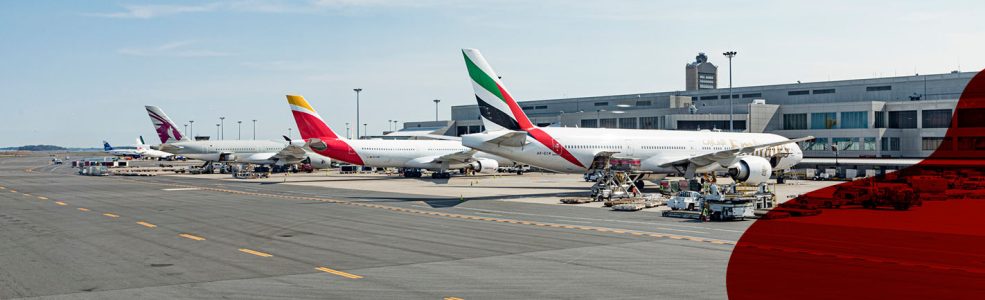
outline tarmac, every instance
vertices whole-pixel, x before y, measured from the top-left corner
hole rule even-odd
[[[572,175],[524,174],[438,180],[365,175],[314,174],[257,180],[235,180],[226,175],[182,175],[146,177],[93,177],[76,175],[69,165],[49,165],[46,157],[0,158],[0,299],[43,297],[47,299],[219,298],[254,299],[286,298],[293,299],[658,299],[673,298],[726,299],[725,272],[732,247],[752,221],[708,223],[662,217],[651,213],[614,212],[606,209],[545,203],[546,199],[566,193],[582,193],[591,185]]]

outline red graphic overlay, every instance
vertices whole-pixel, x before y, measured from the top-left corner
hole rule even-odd
[[[885,175],[848,182],[808,193],[781,205],[762,220],[756,221],[739,240],[730,259],[727,272],[727,289],[731,299],[985,299],[985,171],[985,73],[980,71],[969,83],[960,98],[943,142],[929,158],[916,165]]]

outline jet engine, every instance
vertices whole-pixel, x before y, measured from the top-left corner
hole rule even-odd
[[[759,184],[767,181],[770,177],[772,170],[772,166],[767,159],[757,156],[743,156],[734,164],[728,168],[728,173],[731,178],[737,182],[743,182],[751,184]]]
[[[309,155],[305,162],[309,163],[314,169],[327,169],[331,168],[331,160],[327,157],[319,155],[317,156]]]
[[[219,157],[218,161],[224,162],[231,161],[235,161],[237,160],[237,156],[235,154],[229,153],[223,153],[219,155]]]
[[[495,173],[499,167],[499,163],[496,160],[484,158],[480,158],[475,161],[469,164],[470,168],[471,168],[477,172],[486,173]]]

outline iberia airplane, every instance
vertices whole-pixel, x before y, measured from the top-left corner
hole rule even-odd
[[[478,50],[474,49],[463,49],[463,54],[486,132],[462,136],[462,144],[471,148],[495,154],[517,161],[560,172],[586,172],[597,158],[616,156],[640,159],[640,169],[658,174],[678,173],[693,179],[696,173],[707,173],[717,171],[727,171],[736,181],[756,184],[767,181],[774,170],[790,169],[804,157],[796,142],[811,140],[811,136],[792,140],[775,134],[696,131],[546,127],[537,127],[528,118]]]
[[[462,146],[461,141],[441,140],[352,140],[339,136],[329,127],[312,107],[301,95],[287,95],[287,99],[300,132],[308,147],[320,154],[353,164],[374,167],[392,167],[404,169],[404,177],[421,177],[420,169],[435,170],[432,178],[450,178],[449,169],[470,169],[480,172],[495,172],[501,164],[514,164],[510,160],[487,154]]]

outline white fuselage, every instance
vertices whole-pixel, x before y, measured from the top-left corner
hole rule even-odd
[[[646,130],[546,127],[540,129],[550,135],[574,157],[582,166],[576,165],[528,135],[526,144],[518,147],[493,144],[485,142],[502,133],[488,132],[462,136],[462,143],[468,147],[502,156],[506,158],[559,172],[578,173],[586,171],[598,153],[605,152],[618,152],[617,157],[629,157],[641,159],[641,170],[659,173],[672,173],[680,171],[663,165],[667,162],[740,147],[782,141],[787,139],[774,134],[713,132],[705,130],[697,131]],[[788,169],[800,161],[803,155],[796,142],[756,151],[753,155],[771,159],[775,154],[778,158],[774,170]],[[726,170],[722,165],[714,164],[700,171],[704,172]]]
[[[471,149],[462,145],[461,141],[439,140],[346,140],[345,142],[355,151],[362,160],[364,166],[375,167],[412,168],[417,169],[444,170],[466,168],[469,164],[439,159],[443,156],[461,152],[470,151]],[[487,159],[496,160],[500,166],[506,166],[514,164],[512,160],[482,152],[478,152],[473,157],[480,159]],[[339,156],[338,160],[345,160]]]
[[[207,161],[225,161],[267,165],[272,164],[285,163],[274,158],[278,152],[287,147],[288,143],[268,140],[217,140],[215,141],[180,141],[163,145],[161,149],[189,158]],[[307,150],[308,154],[316,168],[327,168],[330,159]]]

